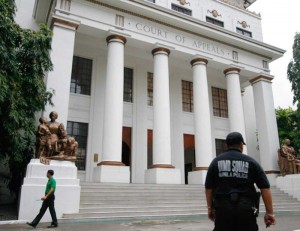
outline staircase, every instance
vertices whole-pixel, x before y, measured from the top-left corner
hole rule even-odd
[[[63,220],[110,220],[133,219],[149,219],[175,217],[207,216],[207,212],[204,186],[194,185],[171,185],[137,184],[115,184],[93,183],[81,182],[81,194],[80,209],[79,213],[73,214],[63,214]],[[300,202],[277,189],[272,187],[274,210],[276,214],[283,213],[293,213],[300,214]],[[260,210],[261,214],[265,212],[264,205],[261,200]]]

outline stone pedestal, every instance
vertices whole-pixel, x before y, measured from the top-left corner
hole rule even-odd
[[[41,164],[39,159],[32,159],[27,168],[26,176],[22,185],[19,212],[19,220],[25,220],[32,221],[38,213],[42,204],[41,198],[45,195],[45,190],[48,179],[46,175],[48,170],[52,169],[54,172],[53,178],[56,179],[55,206],[57,218],[61,218],[64,213],[79,213],[80,193],[81,188],[79,184],[79,179],[77,179],[77,168],[74,162],[66,161],[61,161],[51,160],[49,165]],[[51,221],[50,213],[47,211],[41,221]]]
[[[288,194],[294,198],[297,198],[295,199],[300,200],[300,174],[291,174],[293,175],[279,176],[276,179],[276,187]]]
[[[276,186],[276,179],[278,174],[274,173],[269,173],[271,174],[267,174],[267,177],[269,181],[271,187],[272,186]]]
[[[205,183],[206,176],[207,174],[207,170],[201,170],[197,171],[193,171],[188,173],[188,184],[193,184],[204,185]]]
[[[93,181],[96,182],[116,183],[130,183],[130,173],[129,166],[119,166],[105,165],[101,165],[94,168]]]
[[[181,174],[180,169],[170,168],[152,168],[154,169],[149,169],[145,171],[145,183],[152,184],[181,184]]]

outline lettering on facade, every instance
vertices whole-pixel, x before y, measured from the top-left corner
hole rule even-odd
[[[219,160],[218,163],[219,177],[221,178],[226,177],[235,178],[239,178],[248,179],[249,162],[245,161],[237,160]]]
[[[137,30],[142,31],[146,33],[149,33],[158,37],[164,38],[167,39],[167,31],[162,30],[158,28],[151,26],[140,23],[136,23],[136,26]]]
[[[194,41],[193,43],[193,47],[195,47],[207,52],[215,54],[222,56],[226,55],[225,54],[224,50],[221,48],[204,42],[198,41]]]
[[[205,41],[193,39],[193,38],[171,32],[151,25],[144,24],[140,22],[136,22],[134,23],[128,22],[128,26],[134,25],[135,29],[136,30],[143,34],[146,34],[156,38],[179,44],[196,50],[201,51],[215,55],[225,57],[225,56],[229,58],[231,52],[219,46],[209,43]]]

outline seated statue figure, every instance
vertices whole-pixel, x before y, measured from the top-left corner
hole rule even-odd
[[[57,155],[53,156],[52,156],[48,159],[61,160],[76,161],[76,157],[78,149],[78,142],[76,142],[74,137],[69,137],[67,140],[66,145],[62,151]]]
[[[38,127],[36,137],[36,157],[40,159],[41,163],[45,163],[51,160],[61,160],[76,161],[76,157],[78,150],[78,144],[74,137],[67,137],[67,132],[63,124],[56,121],[58,114],[54,111],[52,111],[49,116],[51,121],[47,121],[46,117],[41,117],[39,120],[40,124]]]
[[[300,163],[296,155],[296,153],[294,149],[291,145],[291,141],[289,139],[285,139],[285,140],[281,148],[280,153],[282,160],[280,164],[280,168],[281,172],[283,175],[288,174],[293,174],[298,173],[299,169],[299,165]]]
[[[50,117],[50,121],[48,123],[48,127],[51,133],[50,141],[51,145],[51,146],[48,157],[49,156],[54,156],[60,153],[60,151],[64,149],[67,139],[66,140],[67,134],[63,124],[56,121],[57,117],[58,119],[58,114],[54,111],[52,111],[49,116]]]
[[[78,151],[78,142],[74,140],[76,139],[73,137],[69,137],[67,141],[67,143],[66,147],[64,151],[65,160],[69,160],[74,161],[76,160],[76,156]]]

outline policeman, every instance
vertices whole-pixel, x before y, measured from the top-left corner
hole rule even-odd
[[[275,224],[275,218],[273,211],[272,199],[269,182],[263,169],[254,159],[242,153],[243,151],[244,140],[241,134],[237,132],[232,132],[226,136],[226,142],[228,150],[215,158],[210,165],[206,177],[205,188],[208,212],[208,218],[216,223],[214,231],[257,231],[258,229],[256,218],[258,214],[259,202],[259,195],[255,188],[254,183],[259,188],[265,205],[266,212],[264,220],[267,227]]]

